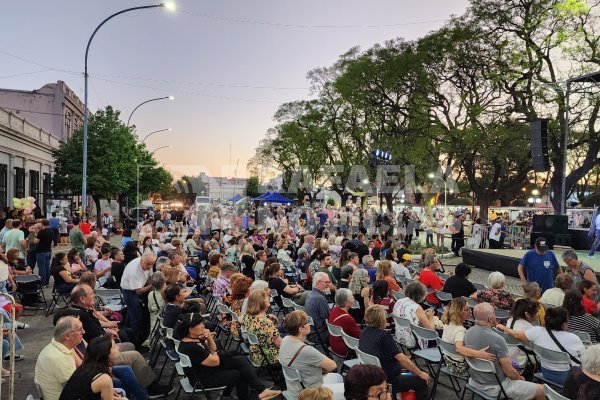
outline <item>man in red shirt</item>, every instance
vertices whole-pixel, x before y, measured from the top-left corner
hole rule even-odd
[[[424,262],[424,268],[419,275],[419,281],[428,288],[435,290],[441,290],[444,285],[444,281],[434,272],[439,268],[440,264],[437,256],[428,254],[429,255],[425,255]],[[426,297],[426,301],[437,306],[440,302],[435,293],[429,293]]]
[[[345,288],[341,288],[336,291],[335,298],[335,307],[332,308],[328,320],[330,324],[341,327],[345,333],[355,338],[359,338],[361,330],[354,318],[347,312],[352,306],[355,300],[352,291]],[[337,336],[329,335],[329,341],[331,350],[337,355],[342,356],[346,356],[349,350],[341,336]]]
[[[584,280],[578,283],[578,288],[582,296],[582,304],[584,308],[586,313],[592,314],[596,314],[598,310],[598,304],[596,304],[594,300],[597,294],[597,285],[593,282],[588,280]]]

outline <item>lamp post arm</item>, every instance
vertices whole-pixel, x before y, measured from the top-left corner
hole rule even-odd
[[[128,118],[127,125],[127,127],[129,127],[131,118],[135,111],[143,105],[153,101],[168,99],[171,98],[168,96],[164,96],[166,97],[161,97],[148,100],[143,102],[134,108],[134,109],[130,114]]]

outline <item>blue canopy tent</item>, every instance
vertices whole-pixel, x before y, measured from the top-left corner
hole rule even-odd
[[[227,200],[230,202],[235,203],[242,199],[244,197],[239,194],[235,194],[235,195]]]
[[[271,194],[271,192],[268,192],[264,193],[257,197],[252,199],[252,201],[262,201],[264,197],[265,197]]]
[[[271,203],[291,203],[294,201],[283,196],[277,192],[267,192],[266,194],[255,199],[253,200],[258,200]]]

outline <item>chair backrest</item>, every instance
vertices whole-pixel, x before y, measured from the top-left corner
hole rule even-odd
[[[294,308],[294,302],[290,299],[284,296],[281,297],[282,304],[284,307],[289,308]]]
[[[547,384],[544,385],[544,390],[546,397],[550,400],[569,400],[568,398],[563,396],[554,390],[552,387]]]
[[[329,335],[336,337],[341,337],[342,335],[342,328],[338,326],[332,324],[328,321],[326,319],[326,324],[328,329]]]
[[[437,298],[442,302],[448,302],[452,300],[452,295],[449,293],[441,291],[436,291],[435,293]]]
[[[492,374],[496,375],[496,370],[494,365],[491,361],[473,358],[465,357],[465,359],[470,368],[481,373]]]
[[[400,299],[405,297],[405,294],[401,292],[395,291],[392,290],[392,295],[393,297],[396,301]]]
[[[239,317],[237,313],[233,311],[230,310],[229,314],[231,315],[233,323],[234,322],[239,323]]]
[[[252,345],[256,345],[259,346],[260,344],[258,337],[253,333],[249,332],[246,332],[247,336],[248,343]]]
[[[435,341],[438,337],[438,333],[434,330],[432,330],[411,324],[410,327],[413,333],[417,338],[425,341],[429,341],[430,340]]]
[[[438,347],[442,353],[449,357],[454,358],[462,357],[457,353],[455,344],[447,342],[442,339],[438,337],[437,336],[436,340]]]
[[[119,298],[123,297],[120,289],[113,289],[99,288],[95,290],[95,292],[96,296],[104,299],[113,298],[119,297]]]
[[[483,291],[487,289],[486,285],[479,283],[473,282],[473,286],[474,286],[476,290],[481,291]]]
[[[568,354],[561,351],[557,351],[545,348],[538,345],[534,343],[532,343],[533,350],[537,357],[543,360],[552,363],[564,364],[562,363],[571,364],[570,358]]]
[[[293,305],[294,310],[299,311],[305,311],[305,310],[304,306],[298,305],[298,304],[294,302]]]
[[[218,304],[217,307],[218,312],[224,314],[229,314],[230,312],[230,310],[228,306],[223,304]]]
[[[362,364],[366,364],[375,365],[379,367],[381,367],[380,359],[376,357],[368,354],[364,352],[357,348],[355,350],[357,354],[359,360]]]
[[[357,350],[359,343],[359,339],[353,337],[349,335],[342,330],[342,338],[347,347],[353,350]]]
[[[578,336],[584,345],[587,346],[591,345],[592,343],[590,334],[588,332],[576,331],[569,331],[572,333]]]
[[[271,297],[274,298],[279,297],[279,295],[276,289],[270,289]]]
[[[509,310],[497,309],[495,309],[495,317],[499,320],[507,320],[511,316]]]
[[[179,361],[181,365],[183,368],[187,368],[192,367],[191,361],[189,357],[190,356],[188,356],[184,354],[179,351],[179,343],[177,343],[175,347],[175,349],[179,356]]]
[[[473,308],[480,303],[476,300],[470,297],[468,297],[466,298],[468,305],[472,308]]]
[[[297,381],[304,387],[301,376],[300,372],[296,369],[285,365],[282,365],[282,369],[284,378],[286,382],[290,382]]]
[[[99,287],[102,287],[107,282],[108,278],[106,275],[104,275],[99,278],[98,277],[97,283]]]
[[[351,309],[360,309],[360,305],[358,301],[356,300],[354,300],[353,305],[352,303]]]
[[[43,395],[41,387],[38,382],[37,383],[34,379],[34,385],[38,399],[42,400],[43,399]]]
[[[397,327],[406,328],[411,328],[411,323],[408,319],[400,317],[396,315],[392,314],[392,317]]]
[[[14,280],[15,278],[15,283],[26,283],[40,281],[41,283],[41,279],[40,276],[35,274],[30,274],[32,275],[15,275]]]

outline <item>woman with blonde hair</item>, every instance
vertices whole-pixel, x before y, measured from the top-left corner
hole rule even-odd
[[[468,376],[468,366],[463,357],[469,357],[482,359],[491,361],[495,361],[496,357],[492,354],[486,351],[489,346],[479,350],[475,350],[468,347],[464,346],[464,338],[467,330],[464,326],[464,322],[468,320],[471,312],[468,304],[463,296],[451,300],[443,314],[440,320],[445,324],[443,331],[442,340],[455,345],[456,351],[461,357],[449,357],[444,354],[444,358],[447,366],[450,371],[458,375],[464,376]]]
[[[400,291],[400,287],[392,276],[392,265],[388,260],[384,260],[378,264],[377,269],[376,280],[384,280],[388,282],[388,289],[391,291]]]
[[[255,365],[262,365],[263,363],[272,364],[277,363],[279,356],[279,349],[281,345],[281,337],[277,328],[272,320],[267,316],[266,311],[270,307],[269,294],[264,290],[255,290],[248,296],[248,303],[246,311],[242,319],[242,323],[248,332],[256,335],[260,343],[260,347],[253,345],[250,346],[250,357]]]
[[[298,400],[333,400],[333,393],[331,389],[324,387],[312,387],[310,388],[306,388],[301,391],[298,397]]]

